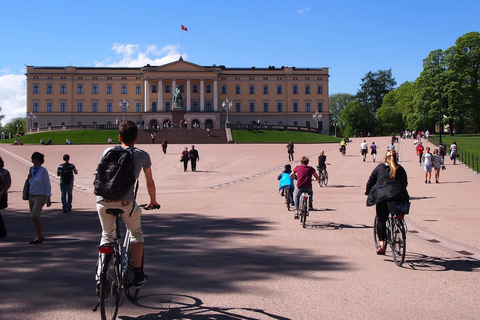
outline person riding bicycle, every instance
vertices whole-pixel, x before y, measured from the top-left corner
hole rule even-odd
[[[312,178],[312,174],[317,182],[319,179],[318,175],[313,167],[309,166],[308,167],[309,159],[307,156],[302,156],[301,160],[301,164],[295,167],[289,177],[297,180],[297,188],[295,200],[295,207],[296,211],[294,217],[295,219],[299,219],[299,209],[300,197],[301,193],[306,192],[310,195],[310,199],[309,208],[313,210],[313,199]]]
[[[343,138],[340,144],[340,150],[342,153],[346,153],[346,138]]]
[[[318,157],[318,163],[317,168],[321,173],[323,169],[326,173],[326,156],[324,154],[324,150],[322,150],[321,149],[320,154]]]
[[[101,196],[97,196],[97,209],[102,229],[102,234],[101,245],[110,243],[115,236],[115,216],[107,213],[107,209],[122,209],[124,213],[121,216],[126,226],[131,233],[131,239],[132,247],[131,251],[133,260],[135,279],[133,283],[133,288],[138,289],[144,285],[148,280],[148,276],[144,274],[142,266],[144,246],[144,238],[141,226],[141,210],[135,202],[135,184],[130,187],[128,192],[123,196],[121,200],[116,201],[103,199]],[[143,169],[149,198],[149,202],[147,207],[160,207],[156,199],[156,188],[152,173],[150,157],[148,153],[140,149],[133,147],[138,138],[138,127],[133,121],[124,121],[119,126],[119,139],[123,148],[132,150],[134,169],[134,176],[138,179],[141,170]],[[104,150],[104,155],[112,148],[111,147]]]
[[[281,196],[284,196],[284,192],[290,192],[290,198],[292,202],[292,204],[294,204],[293,199],[293,193],[294,189],[295,189],[293,180],[290,176],[291,172],[292,172],[290,163],[285,165],[285,170],[279,175],[277,179],[279,180],[279,191],[281,191]]]
[[[398,164],[395,150],[388,150],[385,155],[384,162],[378,165],[372,172],[367,182],[365,195],[368,196],[366,204],[368,206],[376,205],[376,214],[378,218],[377,230],[380,247],[375,251],[379,255],[384,255],[386,248],[386,223],[389,215],[388,202],[395,201],[404,203],[409,201],[410,198],[406,188],[408,184],[406,172],[402,166]]]

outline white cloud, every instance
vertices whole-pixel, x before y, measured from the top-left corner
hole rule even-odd
[[[148,64],[157,66],[179,60],[180,54],[178,51],[178,47],[173,45],[167,45],[160,49],[155,45],[148,45],[143,52],[138,45],[132,44],[124,44],[114,43],[111,50],[117,54],[117,58],[108,58],[101,62],[96,62],[95,67],[142,67]],[[183,57],[187,58],[188,56],[184,54]]]
[[[297,13],[302,14],[303,14],[311,10],[311,7],[306,7],[306,8],[298,10],[297,9]]]
[[[111,49],[118,55],[114,58],[107,58],[101,62],[95,62],[95,67],[142,67],[148,64],[156,66],[172,62],[178,60],[180,56],[178,46],[168,45],[160,49],[155,45],[150,45],[143,49],[135,44],[126,44],[114,43]],[[0,76],[0,100],[1,114],[6,115],[2,122],[3,126],[14,118],[19,117],[24,117],[26,114],[26,78],[24,74],[9,74],[9,69],[2,69],[0,72],[5,74]],[[183,54],[184,59],[189,56]]]
[[[26,114],[26,79],[25,75],[21,74],[6,74],[0,76],[0,106],[2,109],[0,113],[6,116],[2,121],[3,126],[14,118],[20,117],[24,117]],[[4,72],[8,70],[3,70]]]

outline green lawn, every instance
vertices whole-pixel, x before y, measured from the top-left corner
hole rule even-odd
[[[291,140],[295,143],[339,143],[342,139],[321,134],[308,132],[288,131],[262,130],[232,130],[233,138],[236,143],[287,143]]]
[[[51,137],[53,144],[65,144],[67,138],[75,144],[108,144],[108,137],[112,138],[113,143],[118,143],[118,130],[71,130],[67,131],[52,131],[29,134],[20,137],[24,144],[39,144],[42,137],[47,142]],[[13,144],[14,138],[10,139],[0,140],[1,143],[8,143]]]
[[[470,134],[458,134],[454,136],[446,135],[442,135],[442,142],[447,146],[447,152],[449,151],[451,143],[455,141],[459,149],[460,153],[461,161],[466,164],[471,168],[478,172],[479,172],[480,150],[480,135]],[[431,142],[438,146],[439,140],[438,134],[430,138]]]

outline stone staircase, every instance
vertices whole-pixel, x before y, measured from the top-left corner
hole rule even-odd
[[[228,143],[226,131],[225,129],[211,129],[209,137],[206,130],[207,129],[190,129],[170,128],[172,129],[152,130],[148,129],[144,130],[139,130],[137,144],[151,144],[151,134],[153,131],[156,135],[155,144],[160,144],[166,138],[169,144],[183,144],[187,145],[196,144],[224,144]]]

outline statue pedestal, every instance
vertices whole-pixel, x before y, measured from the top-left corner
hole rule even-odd
[[[172,117],[172,121],[174,125],[174,127],[178,127],[181,120],[184,120],[185,110],[183,109],[177,109],[173,108],[171,112]]]

